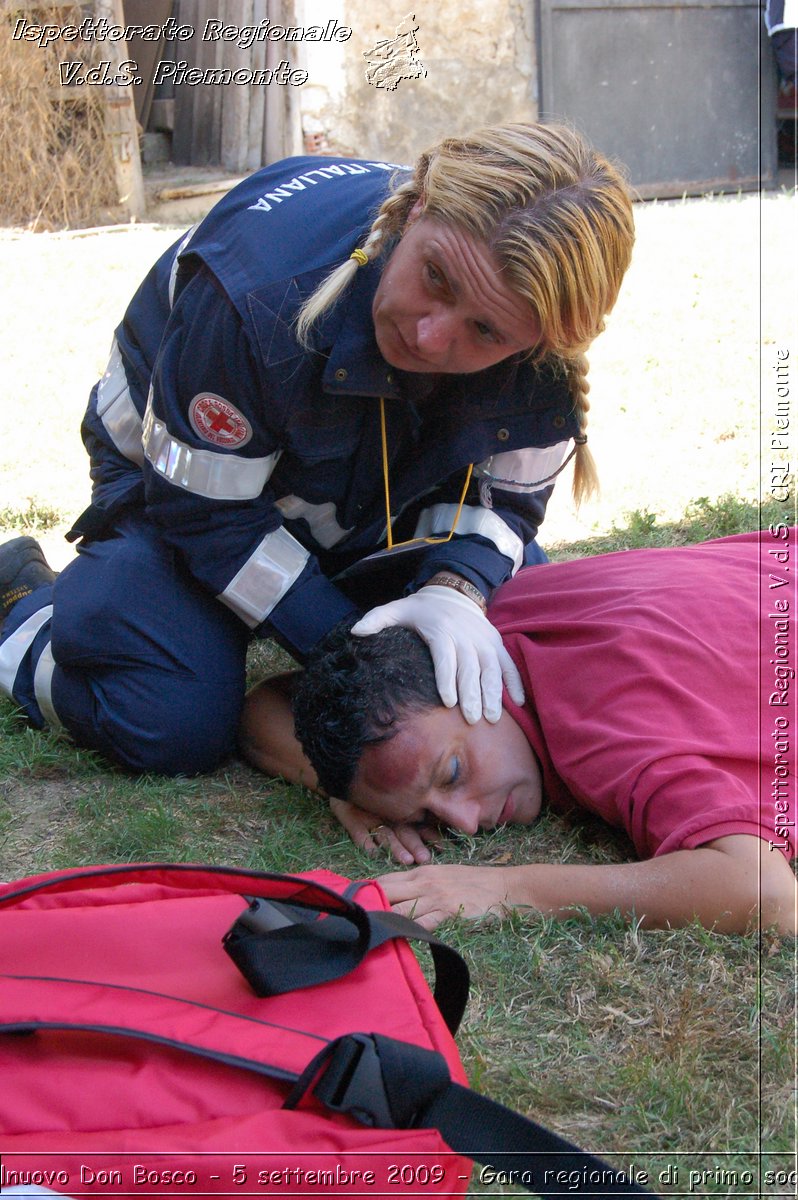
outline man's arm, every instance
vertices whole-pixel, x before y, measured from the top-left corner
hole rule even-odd
[[[299,671],[290,671],[269,678],[256,686],[247,694],[239,728],[239,749],[246,760],[269,776],[278,777],[314,790],[318,789],[317,776],[295,736],[291,700],[294,681]]]
[[[675,851],[643,862],[603,865],[540,864],[506,867],[429,866],[383,876],[378,880],[394,908],[431,930],[448,917],[459,915],[474,918],[516,906],[554,917],[578,915],[580,909],[597,916],[617,910],[651,928],[678,927],[696,920],[720,932],[743,932],[760,924],[786,934],[796,934],[796,879],[784,856],[753,835],[730,835],[693,849]]]

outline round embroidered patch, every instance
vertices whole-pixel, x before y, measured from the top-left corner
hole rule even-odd
[[[201,393],[194,397],[189,406],[189,420],[198,437],[215,445],[226,448],[237,448],[249,442],[252,437],[252,428],[244,416],[228,401],[212,393]]]

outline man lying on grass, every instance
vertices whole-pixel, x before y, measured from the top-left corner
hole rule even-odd
[[[243,750],[256,765],[346,801],[334,807],[356,841],[368,849],[378,840],[411,861],[423,861],[437,825],[473,834],[507,822],[532,823],[544,802],[558,809],[575,804],[626,830],[642,861],[607,865],[531,864],[504,866],[425,865],[379,878],[393,906],[431,928],[451,915],[475,917],[517,906],[554,916],[620,911],[650,927],[680,926],[696,919],[718,931],[741,932],[759,923],[792,934],[796,927],[796,882],[788,861],[795,854],[795,677],[790,666],[794,588],[781,564],[796,557],[796,531],[775,525],[761,535],[747,534],[688,547],[630,551],[522,570],[496,593],[489,614],[522,675],[527,701],[518,708],[507,698],[499,724],[466,724],[458,709],[441,705],[429,652],[414,632],[398,628],[363,638],[336,631],[304,671],[261,685],[249,695],[243,726]],[[297,732],[304,754],[292,734],[288,695],[292,692]],[[280,713],[282,738],[267,733]]]

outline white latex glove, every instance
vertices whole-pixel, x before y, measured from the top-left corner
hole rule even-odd
[[[524,704],[523,685],[518,671],[496,630],[473,601],[454,589],[433,584],[421,588],[417,593],[372,609],[351,630],[355,636],[368,636],[390,626],[399,625],[414,629],[428,645],[433,659],[437,686],[444,705],[452,708],[459,702],[465,721],[475,724],[483,714],[489,722],[498,722],[502,709],[502,683],[506,686],[511,699],[518,705]]]

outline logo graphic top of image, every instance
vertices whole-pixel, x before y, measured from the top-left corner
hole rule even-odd
[[[370,50],[362,54],[367,61],[366,78],[369,85],[394,91],[401,81],[426,77],[427,71],[423,64],[418,58],[419,48],[416,36],[419,27],[414,14],[408,14],[396,28],[396,34],[394,38],[378,40]]]

